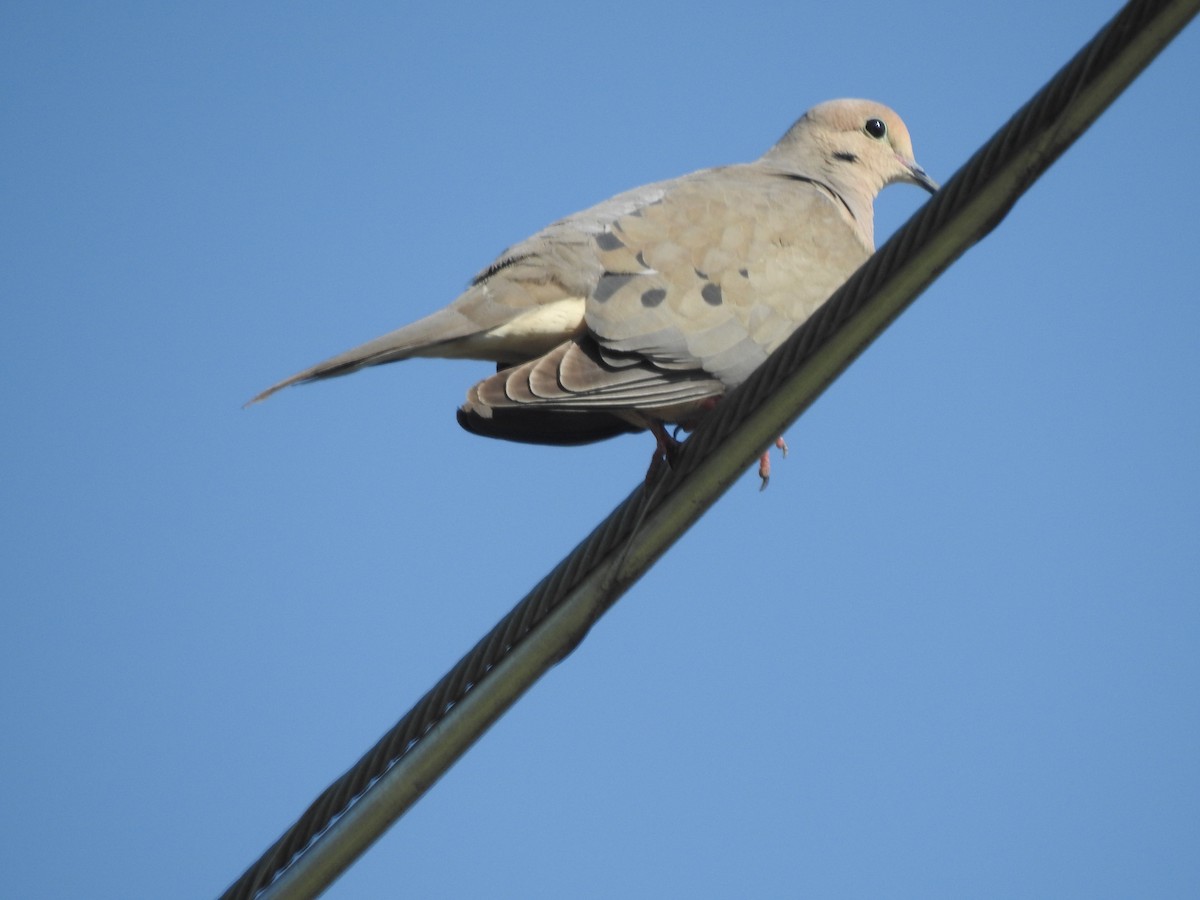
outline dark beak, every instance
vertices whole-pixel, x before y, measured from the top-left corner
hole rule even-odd
[[[911,174],[913,183],[933,194],[938,191],[940,186],[927,174],[923,168],[914,162],[906,162]]]

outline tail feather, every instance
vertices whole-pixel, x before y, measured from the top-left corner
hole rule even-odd
[[[367,367],[405,360],[414,356],[438,355],[438,349],[479,332],[480,328],[450,306],[414,323],[396,330],[316,364],[273,385],[252,398],[244,406],[251,406],[290,386],[345,375]]]

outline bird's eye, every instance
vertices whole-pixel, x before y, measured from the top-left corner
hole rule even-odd
[[[865,132],[872,138],[881,140],[887,136],[887,128],[884,122],[876,117],[867,121],[864,126]]]

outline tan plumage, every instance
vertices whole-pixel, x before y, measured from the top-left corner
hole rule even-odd
[[[478,276],[455,302],[430,316],[292,376],[253,398],[255,403],[287,385],[345,374],[367,366],[420,356],[485,359],[498,363],[498,372],[471,388],[458,420],[468,430],[490,436],[544,443],[577,443],[650,426],[651,422],[688,422],[724,392],[745,380],[873,251],[873,199],[884,186],[902,180],[933,191],[937,187],[914,161],[907,129],[893,110],[869,101],[841,99],[811,109],[757,162],[705,170],[630,191],[555,223],[508,250]]]

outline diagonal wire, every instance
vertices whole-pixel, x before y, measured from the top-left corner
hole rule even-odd
[[[1200,0],[1132,0],[961,168],[958,173],[741,387],[727,396],[688,440],[674,467],[637,489],[440,680],[362,759],[320,794],[300,818],[222,895],[222,900],[247,900],[256,896],[315,897],[361,854],[548,668],[571,652],[590,627],[717,498],[772,441],[952,262],[997,225],[1020,196],[1200,10]]]

